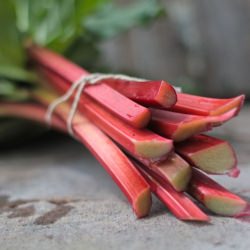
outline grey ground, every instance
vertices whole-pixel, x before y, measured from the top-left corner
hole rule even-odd
[[[48,144],[43,140],[28,146],[10,151],[1,152],[0,157],[0,249],[35,249],[39,250],[46,249],[174,249],[250,249],[250,222],[241,221],[236,219],[225,218],[212,216],[211,224],[187,223],[179,221],[171,215],[161,203],[155,199],[151,214],[148,218],[139,220],[135,218],[128,204],[123,196],[111,179],[85,148],[72,140],[52,135]],[[240,117],[229,123],[222,129],[218,129],[215,133],[232,141],[239,155],[239,164],[243,174],[237,179],[232,179],[228,177],[217,177],[218,180],[233,191],[250,200],[250,165],[249,161],[250,149],[250,113],[249,108],[244,110]]]

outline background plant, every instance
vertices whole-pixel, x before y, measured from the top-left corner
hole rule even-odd
[[[98,44],[104,40],[118,35],[138,25],[146,25],[164,14],[164,11],[156,0],[141,0],[127,6],[120,6],[109,0],[45,0],[41,1],[37,0],[5,0],[0,2],[0,27],[1,31],[0,46],[0,100],[17,101],[26,101],[29,97],[29,90],[35,88],[39,83],[37,76],[27,68],[27,62],[25,52],[25,42],[30,39],[34,42],[40,45],[45,46],[65,55],[87,69],[93,71],[97,70],[96,61],[99,54]],[[0,118],[0,143],[8,141],[13,137],[17,138],[27,127],[30,131],[30,123],[4,118]],[[16,133],[10,132],[11,131],[16,131]]]

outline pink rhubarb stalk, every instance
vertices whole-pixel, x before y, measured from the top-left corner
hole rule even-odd
[[[143,129],[138,130],[124,123],[103,109],[86,96],[81,99],[84,104],[80,110],[97,126],[107,134],[120,145],[124,147],[128,151],[132,154],[140,158],[148,160],[151,162],[160,161],[166,158],[168,154],[173,148],[173,144],[171,140],[162,137],[154,133],[149,130]]]
[[[45,107],[42,106],[38,104],[30,103],[4,103],[0,102],[0,116],[15,117],[30,120],[44,125],[45,121],[45,117],[46,111]],[[54,128],[63,132],[65,132],[65,126],[60,118],[56,116],[53,116],[52,119],[51,124]]]
[[[151,115],[150,110],[134,102],[129,99],[105,84],[100,83],[93,86],[86,86],[83,92],[101,105],[103,106],[122,120],[133,127],[138,128],[142,128],[146,127],[149,122]]]
[[[177,97],[176,93],[174,89],[171,85],[164,81],[148,81],[140,82],[118,79],[113,79],[105,79],[105,83],[123,95],[136,102],[148,107],[165,108],[169,108],[173,106],[177,101]]]
[[[150,169],[149,170],[164,180],[165,182],[170,184],[176,191],[181,192],[179,191],[184,191],[189,183],[191,177],[192,171],[192,169],[190,165],[184,160],[181,157],[174,153],[171,153],[167,159],[161,162],[157,163],[151,163],[151,164],[146,161],[145,161],[138,159],[143,165],[141,166],[146,170]]]
[[[237,164],[237,160],[236,155],[231,145],[226,141],[213,137],[205,135],[197,135],[187,140],[175,144],[175,149],[177,153],[178,153],[186,160],[192,165],[208,173],[213,174],[233,174],[233,173],[237,174],[236,168]]]
[[[204,174],[199,171],[194,169],[188,192],[194,197],[198,200],[207,208],[211,211],[217,214],[225,216],[236,216],[242,213],[247,207],[247,202],[238,196],[232,193],[216,182]]]
[[[209,221],[209,217],[196,206],[184,193],[178,192],[172,188],[169,184],[161,180],[161,178],[157,177],[153,172],[149,170],[145,170],[142,165],[135,163],[136,166],[140,171],[149,184],[152,191],[168,208],[177,218],[181,220],[194,221],[205,221],[205,222]]]
[[[143,129],[136,129],[115,117],[105,109],[86,95],[83,93],[79,102],[79,110],[86,115],[86,117],[107,134],[114,140],[119,144],[125,148],[129,153],[138,157],[149,161],[150,162],[160,161],[166,158],[168,153],[173,150],[173,145],[172,140],[167,139],[160,136],[154,133],[149,130]],[[58,85],[63,85],[64,80],[60,78],[56,75],[48,71],[44,71],[44,75],[50,83]]]
[[[136,103],[129,99],[110,87],[103,83],[101,83],[94,85],[89,85],[85,87],[83,92],[88,95],[96,101],[118,117],[126,122],[132,126],[137,128],[141,128],[145,127],[148,123],[151,116],[150,111],[146,108]],[[36,47],[37,46],[32,46],[28,49],[28,53],[33,62],[43,67],[64,79],[66,84],[58,86],[56,86],[60,91],[66,92],[72,83],[76,81],[81,77],[90,75],[89,73],[78,66],[70,62],[61,56],[55,53],[44,48]]]
[[[146,182],[135,168],[134,166],[124,154],[111,140],[95,126],[82,116],[82,121],[74,126],[74,132],[77,137],[92,153],[110,175],[129,200],[137,217],[140,218],[145,216],[149,213],[151,205],[151,199],[150,190],[147,182]]]
[[[162,160],[166,157],[166,152],[168,153],[172,148],[172,143],[148,130],[138,130],[131,127],[110,114],[99,106],[89,98],[85,96],[83,105],[79,105],[82,107],[81,111],[97,126],[109,135],[131,155],[142,162],[147,168],[151,168],[166,181],[170,183],[177,191],[182,191],[186,188],[191,176],[191,167],[182,158],[175,154],[171,154],[166,160]],[[45,95],[37,91],[34,96],[37,99],[44,103],[52,102],[53,98],[48,93]],[[50,80],[58,80],[57,77],[52,74]],[[162,158],[159,158],[160,154]]]
[[[168,138],[172,139],[177,142],[182,141],[194,135],[210,130],[214,127],[219,126],[229,120],[234,116],[235,110],[231,110],[221,115],[213,116],[202,116],[185,114],[168,111],[164,110],[155,109],[151,109],[152,118],[150,122],[150,128],[154,131]]]
[[[235,109],[234,116],[236,116],[239,112],[244,102],[245,95],[241,95],[233,98],[225,99],[220,99],[204,97],[187,94],[182,93],[178,93],[177,96],[177,101],[175,105],[171,108],[171,112],[172,111],[189,114],[200,115],[206,116],[211,115],[211,116],[223,114],[231,110]]]
[[[151,205],[151,198],[149,185],[147,183],[132,163],[113,141],[94,125],[83,115],[77,112],[74,118],[72,126],[76,138],[86,146],[105,169],[113,179],[126,196],[130,203],[131,203],[137,217],[140,218],[148,215]],[[62,104],[56,109],[55,114],[63,120],[65,125],[70,108],[69,104]],[[43,100],[42,104],[47,103],[47,107],[52,94],[46,97],[46,92],[40,91],[41,96],[36,100],[40,101]],[[54,99],[58,98],[56,95]]]

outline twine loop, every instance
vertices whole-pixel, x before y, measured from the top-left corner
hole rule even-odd
[[[147,81],[147,80],[139,78],[131,77],[126,75],[118,74],[110,74],[94,73],[89,75],[80,77],[80,78],[71,85],[67,92],[52,102],[48,107],[45,118],[47,124],[48,124],[50,127],[53,114],[56,108],[61,104],[68,101],[73,94],[76,93],[71,107],[67,119],[67,129],[69,134],[74,137],[74,135],[72,127],[72,122],[77,109],[81,94],[84,88],[87,84],[95,84],[100,81],[103,80],[112,78],[113,79],[118,79],[130,81],[136,81],[138,82]]]
[[[75,97],[74,99],[67,118],[67,129],[69,134],[74,137],[74,133],[72,127],[72,122],[77,109],[78,104],[81,96],[81,94],[84,88],[87,84],[95,84],[103,80],[112,78],[113,79],[117,79],[129,81],[133,81],[142,82],[147,81],[149,80],[129,76],[120,74],[108,74],[98,73],[94,73],[86,76],[83,76],[73,83],[65,94],[53,101],[48,107],[45,118],[45,120],[50,127],[53,114],[58,105],[68,101],[72,95],[76,92]],[[176,91],[181,92],[181,89],[177,87],[174,87]]]

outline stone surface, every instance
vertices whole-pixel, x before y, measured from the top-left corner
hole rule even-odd
[[[148,218],[137,220],[134,216],[126,200],[111,179],[86,149],[73,140],[53,135],[40,140],[24,147],[0,152],[0,249],[26,249],[91,249],[185,249],[250,249],[250,223],[235,219],[212,216],[210,224],[192,223],[184,223],[173,217],[161,203],[155,199],[151,214]],[[232,141],[239,155],[239,162],[242,173],[238,180],[223,176],[215,178],[233,191],[250,200],[250,170],[249,157],[250,151],[249,114],[247,109],[240,117],[229,123],[222,129],[216,130],[216,133]]]

